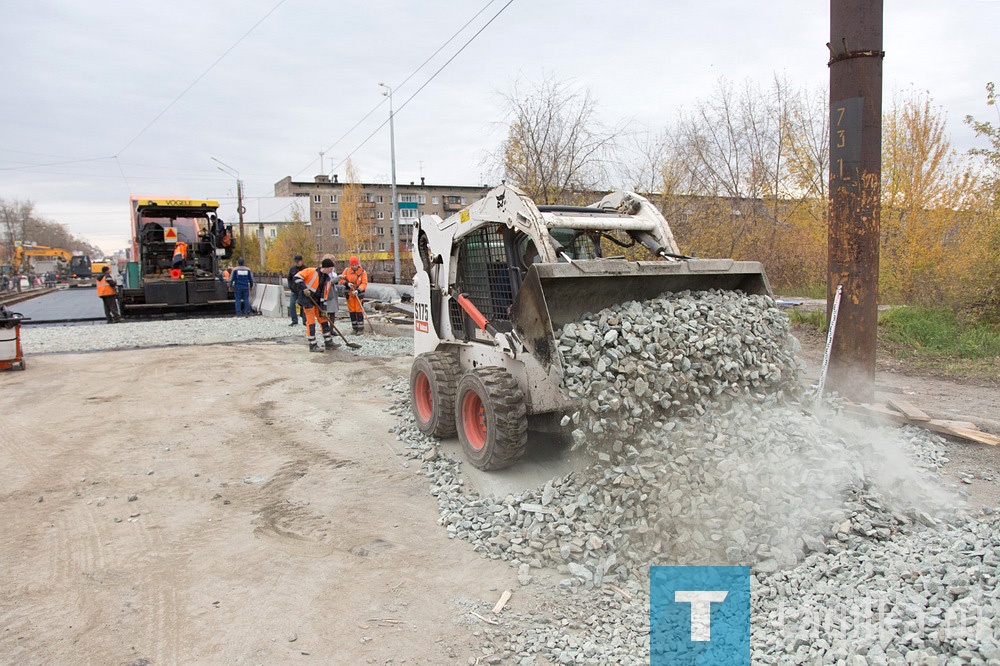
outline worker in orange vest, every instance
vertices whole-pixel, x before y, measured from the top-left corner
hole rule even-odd
[[[344,271],[340,278],[339,282],[344,283],[347,294],[347,304],[354,334],[364,334],[364,319],[363,300],[368,284],[368,276],[366,270],[362,268],[357,256],[350,256],[349,265]]]
[[[97,295],[102,299],[107,323],[120,323],[121,317],[118,305],[116,284],[111,275],[109,266],[104,266],[100,277],[97,281]]]
[[[333,338],[331,324],[326,312],[326,300],[331,297],[336,299],[336,294],[333,290],[334,280],[329,276],[336,271],[334,263],[331,259],[327,258],[322,260],[319,268],[307,267],[295,274],[294,281],[297,286],[297,300],[305,312],[307,340],[309,344],[309,351],[314,352],[324,351],[319,348],[316,338],[316,322],[320,323],[325,346],[325,350],[329,351],[338,347]]]
[[[172,261],[172,268],[182,269],[186,266],[188,246],[185,242],[178,240],[175,245]]]

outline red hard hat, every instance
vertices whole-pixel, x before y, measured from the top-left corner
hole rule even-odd
[[[359,260],[357,256],[351,256],[349,260],[349,264],[353,265],[357,265],[359,264]]]

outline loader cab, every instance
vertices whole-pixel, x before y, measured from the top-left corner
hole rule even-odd
[[[465,294],[482,314],[501,331],[510,331],[510,309],[519,290],[524,271],[521,251],[526,251],[526,247],[519,242],[526,236],[499,224],[486,224],[460,239],[454,246],[452,261],[456,271],[455,287],[461,293]],[[451,299],[449,307],[449,316],[453,331],[464,333],[465,340],[489,339],[463,312],[455,301]]]
[[[452,263],[456,268],[455,286],[459,292],[465,294],[482,314],[500,331],[508,331],[512,329],[510,312],[531,265],[543,261],[533,238],[524,232],[498,224],[486,224],[455,242]],[[549,230],[551,243],[561,263],[602,257],[600,234],[594,231],[569,228],[554,228]],[[452,329],[463,333],[466,340],[491,340],[462,311],[458,304],[451,300],[449,311]]]

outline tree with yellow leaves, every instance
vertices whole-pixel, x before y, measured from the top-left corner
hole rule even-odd
[[[985,220],[978,207],[979,184],[975,171],[953,148],[946,131],[946,119],[940,108],[933,105],[931,97],[925,93],[898,98],[883,120],[881,239],[880,260],[880,296],[885,301],[941,305],[956,304],[961,300],[962,277],[971,270],[970,259],[976,255]]]
[[[826,220],[825,188],[827,144],[822,118],[825,114],[825,99],[792,89],[788,83],[778,78],[767,89],[750,82],[738,87],[722,79],[710,99],[699,102],[670,129],[669,154],[663,173],[663,210],[683,251],[704,256],[727,257],[761,261],[776,288],[807,288],[824,283]]]
[[[974,265],[967,286],[972,295],[977,315],[995,322],[1000,322],[1000,122],[995,125],[989,121],[978,121],[969,114],[964,121],[975,131],[977,138],[985,138],[989,144],[986,148],[974,148],[969,151],[970,155],[981,160],[984,169],[981,208],[986,219],[981,241],[977,246],[978,253],[969,260]],[[994,81],[986,84],[986,104],[996,112],[998,121],[1000,121],[1000,107],[998,103]]]
[[[345,169],[346,174],[343,192],[340,203],[340,235],[343,240],[348,251],[356,254],[373,251],[376,242],[375,229],[375,210],[373,202],[367,201],[352,161],[348,158]]]
[[[312,265],[317,259],[317,249],[315,239],[310,229],[304,223],[302,211],[297,202],[292,207],[284,225],[279,229],[274,239],[270,242],[266,255],[266,267],[268,271],[277,272],[285,272],[292,263],[292,258],[297,254],[302,255],[308,265]]]

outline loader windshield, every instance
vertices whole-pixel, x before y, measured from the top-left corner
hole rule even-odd
[[[598,258],[602,256],[600,247],[599,236],[586,231],[564,228],[551,228],[549,232],[555,246],[560,255],[564,254],[573,260]]]

